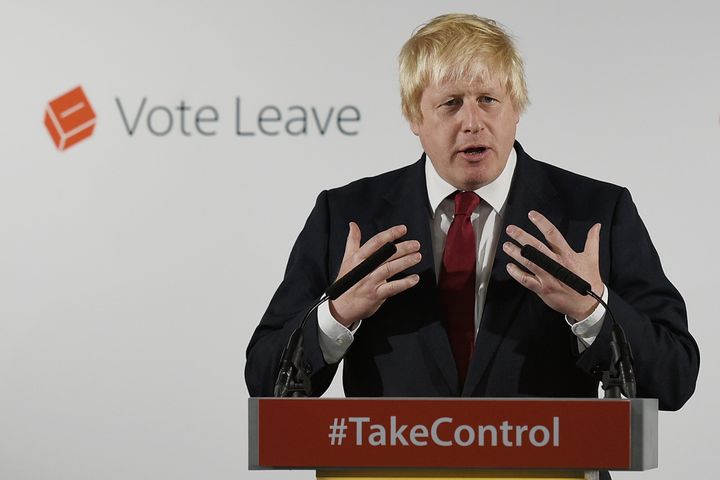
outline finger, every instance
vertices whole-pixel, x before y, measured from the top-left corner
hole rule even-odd
[[[388,260],[390,261],[394,260],[403,256],[419,251],[420,247],[420,243],[416,240],[410,240],[402,242],[396,244],[397,252]]]
[[[540,292],[541,285],[537,278],[532,275],[527,273],[523,271],[515,264],[510,263],[506,265],[506,269],[510,276],[526,288],[536,293]]]
[[[537,211],[532,210],[528,213],[528,217],[541,232],[548,243],[552,251],[557,253],[564,251],[572,250],[561,233],[558,230],[546,217]]]
[[[385,243],[393,242],[403,236],[407,233],[407,227],[404,225],[396,225],[375,235],[362,245],[356,253],[356,254],[362,261],[381,248]]]
[[[380,299],[386,299],[396,295],[416,285],[419,281],[419,275],[415,274],[403,278],[382,284],[377,288],[377,294]]]
[[[371,281],[377,284],[383,283],[388,279],[401,272],[415,265],[421,261],[422,255],[417,251],[394,260],[385,262],[385,263],[373,271],[368,277]]]
[[[522,256],[521,248],[511,242],[505,242],[503,245],[503,251],[506,253],[518,263],[530,271],[533,275],[537,276],[546,275],[545,270],[526,258]]]
[[[509,225],[506,229],[506,233],[515,241],[522,246],[529,244],[552,258],[556,256],[549,247],[541,241],[532,235],[526,232],[521,228],[514,225]]]
[[[599,242],[600,236],[601,224],[597,223],[589,230],[587,237],[584,248],[584,253],[589,255],[591,259],[596,260],[599,258]]]

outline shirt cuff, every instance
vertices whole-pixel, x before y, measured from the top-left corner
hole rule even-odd
[[[606,311],[604,306],[598,302],[598,304],[593,312],[583,320],[575,322],[575,320],[566,315],[566,321],[571,328],[572,333],[577,337],[579,353],[581,353],[586,349],[591,346],[601,331],[605,316]],[[602,300],[607,304],[608,300],[608,288],[603,284],[603,292],[601,296]]]
[[[345,354],[353,342],[354,338],[353,331],[359,329],[361,322],[352,325],[353,332],[335,320],[329,309],[329,302],[324,302],[317,308],[318,330],[319,344],[325,361],[329,364],[338,363]]]

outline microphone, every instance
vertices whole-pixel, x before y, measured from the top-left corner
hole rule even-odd
[[[636,394],[636,384],[633,367],[633,359],[632,352],[624,331],[617,322],[609,307],[596,293],[592,292],[590,284],[586,281],[558,263],[529,244],[521,246],[521,255],[547,272],[580,294],[591,296],[604,306],[612,321],[611,360],[610,370],[603,372],[603,387],[606,393],[606,398],[620,398],[621,391],[628,398],[634,398]]]
[[[565,284],[577,292],[582,295],[588,295],[591,291],[591,287],[589,283],[527,243],[521,249],[521,255],[540,267]]]
[[[387,243],[379,249],[327,288],[325,293],[330,300],[336,299],[381,265],[396,253],[397,247],[392,243]]]
[[[309,396],[312,390],[309,375],[305,373],[303,366],[304,348],[303,350],[304,327],[311,313],[325,301],[336,299],[381,265],[396,253],[397,247],[392,243],[387,243],[328,287],[323,297],[310,308],[304,317],[299,327],[293,331],[286,347],[281,356],[279,372],[275,382],[274,397],[303,396]]]

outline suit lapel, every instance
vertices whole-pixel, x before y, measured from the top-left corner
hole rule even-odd
[[[385,196],[386,206],[375,220],[375,226],[378,232],[395,225],[405,224],[409,230],[405,239],[414,239],[420,242],[422,259],[419,264],[405,271],[402,275],[416,274],[420,275],[420,281],[413,289],[413,298],[418,300],[418,304],[408,305],[409,313],[417,316],[420,339],[431,355],[445,381],[448,394],[453,395],[459,391],[457,373],[450,344],[441,319],[437,295],[437,288],[430,228],[430,212],[425,175],[425,154],[419,161],[409,167],[408,174],[403,176],[396,184],[391,186]]]
[[[527,217],[528,212],[533,209],[547,214],[550,200],[555,196],[555,190],[536,161],[530,158],[516,141],[517,162],[503,218],[503,224],[496,250],[484,308],[475,344],[475,349],[462,395],[469,396],[482,393],[476,391],[502,340],[517,317],[520,307],[528,295],[534,295],[515,281],[506,271],[506,266],[512,259],[502,250],[502,244],[510,239],[505,232],[506,226],[513,224],[532,234],[537,234],[537,230]]]

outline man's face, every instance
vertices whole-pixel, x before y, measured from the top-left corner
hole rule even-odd
[[[423,147],[441,177],[459,190],[474,190],[495,180],[504,169],[514,142],[519,115],[512,103],[504,86],[492,75],[484,80],[466,81],[450,81],[428,85],[423,92],[420,105],[423,119],[411,123],[412,132],[418,136]]]

